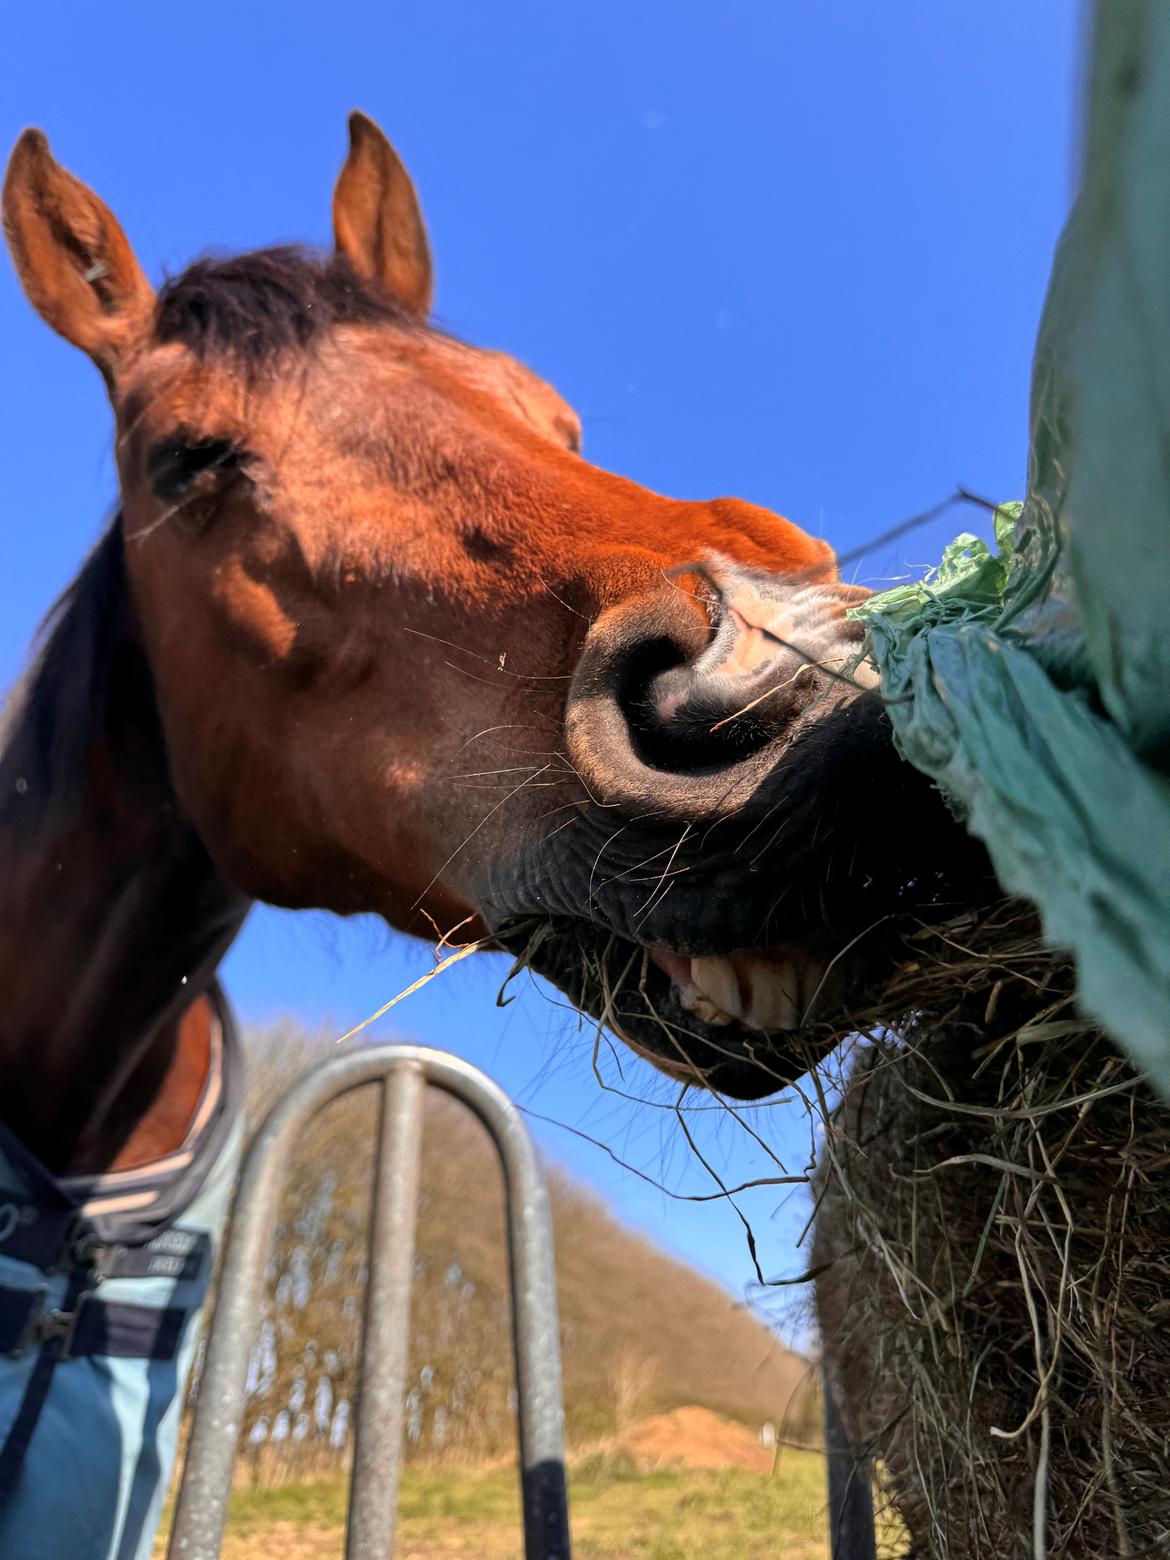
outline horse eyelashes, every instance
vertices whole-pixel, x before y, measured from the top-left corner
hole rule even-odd
[[[153,491],[158,498],[168,503],[178,503],[197,495],[214,496],[226,480],[242,472],[247,459],[246,453],[230,441],[221,439],[187,439],[179,437],[160,441],[151,448],[147,457],[147,474]]]

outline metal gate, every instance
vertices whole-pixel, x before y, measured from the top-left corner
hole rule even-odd
[[[244,1408],[246,1371],[260,1309],[261,1284],[273,1237],[277,1208],[290,1155],[308,1119],[337,1096],[363,1085],[380,1083],[382,1096],[370,1230],[370,1249],[345,1560],[391,1560],[402,1454],[411,1286],[425,1088],[431,1085],[461,1100],[484,1123],[500,1155],[505,1183],[519,1423],[525,1560],[568,1560],[569,1546],[561,1377],[551,1225],[547,1193],[533,1144],[517,1108],[488,1076],[448,1052],[394,1043],[339,1056],[297,1082],[271,1112],[247,1154],[236,1200],[168,1552],[168,1560],[218,1560]]]

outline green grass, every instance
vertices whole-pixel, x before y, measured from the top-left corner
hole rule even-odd
[[[811,1454],[785,1452],[777,1479],[737,1470],[697,1471],[674,1468],[638,1476],[621,1457],[593,1456],[570,1471],[571,1522],[575,1555],[581,1560],[826,1560],[823,1460]],[[413,1468],[404,1475],[399,1508],[399,1552],[420,1556],[476,1555],[488,1560],[520,1554],[518,1481],[512,1468],[483,1471]],[[346,1505],[346,1484],[339,1478],[318,1483],[238,1490],[233,1499],[223,1560],[245,1560],[288,1551],[290,1537],[297,1536],[297,1556],[339,1555]]]

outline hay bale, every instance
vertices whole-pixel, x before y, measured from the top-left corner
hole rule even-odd
[[[1071,963],[1042,945],[1034,911],[1006,900],[984,912],[919,933],[882,1006],[904,1017],[880,1031],[869,1014],[857,1016],[870,1041],[856,1048],[827,1124],[821,1161],[815,1262],[827,1264],[816,1285],[828,1372],[855,1446],[878,1458],[888,1496],[912,1538],[908,1554],[950,1560],[1012,1560],[1016,1558],[1170,1554],[1170,1111],[1116,1047],[1076,1012]]]

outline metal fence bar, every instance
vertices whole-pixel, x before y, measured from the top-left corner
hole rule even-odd
[[[564,1418],[551,1213],[544,1179],[534,1145],[521,1116],[511,1100],[482,1073],[455,1058],[435,1052],[444,1064],[443,1074],[427,1073],[430,1082],[461,1099],[482,1121],[495,1142],[504,1171],[511,1280],[513,1333],[518,1394],[521,1480],[527,1560],[568,1560],[570,1548],[564,1450]]]
[[[824,1407],[831,1560],[876,1560],[876,1545],[870,1461],[856,1453],[849,1439],[837,1402],[826,1373],[824,1383]]]
[[[327,1103],[354,1088],[389,1078],[404,1067],[462,1101],[483,1121],[495,1144],[504,1170],[512,1292],[513,1330],[519,1403],[520,1453],[526,1560],[567,1560],[570,1554],[564,1455],[563,1411],[550,1210],[535,1148],[519,1113],[500,1088],[478,1069],[448,1053],[412,1045],[389,1045],[348,1053],[310,1072],[290,1089],[268,1117],[247,1154],[237,1198],[168,1551],[168,1560],[218,1560],[244,1406],[246,1371],[259,1310],[262,1279],[272,1240],[278,1202],[291,1152],[306,1122]],[[384,1519],[392,1524],[390,1491],[383,1490]],[[394,1147],[381,1161],[387,1179],[396,1152]],[[363,1357],[363,1376],[380,1362]],[[387,1100],[383,1114],[389,1118],[395,1109]]]
[[[395,1066],[383,1083],[374,1189],[370,1220],[369,1257],[361,1356],[363,1367],[358,1387],[354,1455],[349,1500],[346,1560],[392,1560],[402,1453],[416,1218],[421,1156],[425,1076],[416,1064]],[[377,1369],[366,1369],[366,1362],[377,1361]]]

